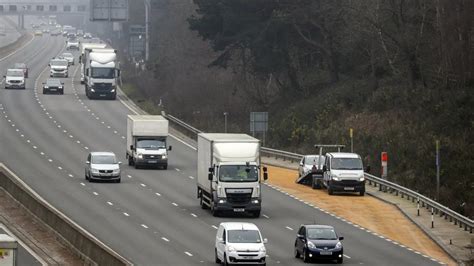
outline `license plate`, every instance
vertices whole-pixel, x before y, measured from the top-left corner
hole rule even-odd
[[[153,163],[157,163],[157,161],[155,160],[151,160],[147,162],[151,164]]]
[[[242,256],[243,259],[245,259],[249,260],[254,258],[255,257],[247,256]]]
[[[100,94],[100,97],[105,97],[107,95],[105,94]]]
[[[50,91],[56,91],[56,89],[50,89]]]
[[[234,208],[233,211],[236,212],[243,212],[246,210],[243,208]]]
[[[352,191],[355,189],[352,187],[344,187],[344,190],[348,191]]]
[[[320,255],[332,255],[332,252],[328,251],[322,251],[321,250]]]

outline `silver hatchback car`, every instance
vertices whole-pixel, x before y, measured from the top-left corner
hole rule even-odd
[[[121,173],[120,166],[121,162],[118,162],[115,154],[111,152],[90,152],[87,158],[85,169],[85,179],[91,182],[95,180],[105,180],[114,181],[117,183],[121,183]]]

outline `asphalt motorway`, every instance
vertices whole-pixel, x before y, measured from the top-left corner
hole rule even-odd
[[[344,264],[387,265],[433,265],[438,264],[429,258],[351,224],[267,186],[262,186],[263,200],[262,216],[257,219],[245,217],[214,217],[206,210],[202,210],[196,197],[196,152],[193,147],[174,138],[169,139],[173,149],[170,154],[168,170],[135,170],[124,163],[122,169],[122,183],[89,183],[84,178],[84,162],[89,151],[113,151],[125,162],[126,115],[132,113],[121,101],[89,100],[85,97],[83,85],[79,83],[78,55],[76,51],[76,64],[70,68],[71,77],[62,79],[66,86],[64,95],[42,95],[41,84],[48,76],[49,72],[47,65],[50,58],[62,52],[64,48],[64,38],[46,36],[36,38],[20,51],[0,62],[0,72],[4,72],[9,65],[19,61],[26,61],[30,68],[27,90],[4,90],[2,81],[0,93],[0,159],[44,198],[102,241],[137,265],[213,265],[215,233],[219,223],[225,221],[249,221],[258,225],[267,241],[268,264],[296,265],[304,263],[292,255],[296,232],[300,224],[314,222],[333,225],[339,234],[344,237]]]

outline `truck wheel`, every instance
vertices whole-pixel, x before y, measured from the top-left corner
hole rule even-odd
[[[134,165],[133,158],[134,157],[128,156],[128,164],[129,166],[133,166]]]
[[[215,263],[220,264],[221,262],[222,261],[218,258],[217,253],[217,249],[215,249]]]
[[[327,191],[328,189],[328,194],[331,195],[333,195],[333,191],[331,187],[332,186],[328,186]]]
[[[305,263],[309,263],[310,262],[310,258],[306,250],[307,249],[303,249],[303,255],[302,253],[303,258],[303,262]]]
[[[366,191],[361,191],[359,192],[360,196],[364,196],[365,192]]]
[[[259,218],[261,213],[261,211],[254,211],[251,213],[252,217],[257,218]]]
[[[219,217],[220,214],[219,211],[215,210],[214,203],[212,200],[211,201],[210,206],[211,204],[210,210],[211,208],[211,214],[215,217]]]
[[[343,262],[343,257],[337,259],[337,264],[342,264]]]

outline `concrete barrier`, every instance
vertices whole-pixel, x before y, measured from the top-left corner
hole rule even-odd
[[[9,169],[0,162],[0,186],[15,199],[39,219],[43,222],[64,241],[63,242],[72,248],[74,252],[84,259],[87,264],[98,265],[133,265],[133,264],[104,244],[61,212],[47,202],[24,182]]]

